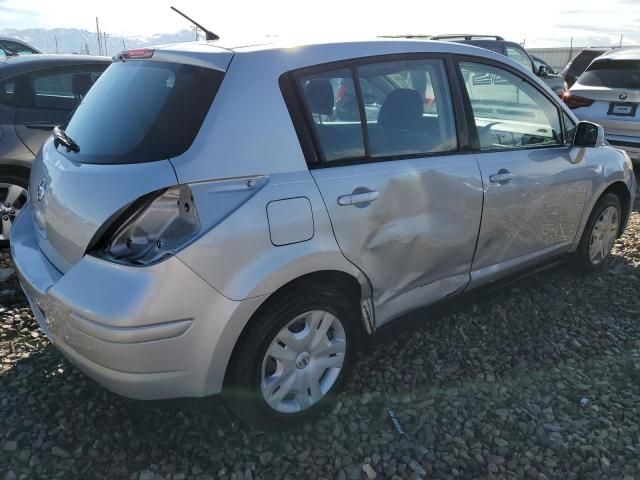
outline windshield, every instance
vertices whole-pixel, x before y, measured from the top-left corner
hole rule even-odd
[[[636,60],[620,60],[604,59],[594,62],[583,74],[579,80],[580,84],[586,86],[615,88],[632,89],[640,89],[640,61]]]
[[[75,161],[86,163],[112,164],[139,163],[171,158],[183,153],[190,147],[202,124],[222,80],[224,73],[215,70],[185,64],[151,61],[128,61],[113,63],[97,81],[77,108],[66,129],[66,135],[78,145],[79,151],[75,153],[63,152]]]

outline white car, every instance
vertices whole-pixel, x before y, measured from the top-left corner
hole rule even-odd
[[[613,50],[597,58],[578,79],[568,92],[562,98],[579,119],[598,123],[604,127],[606,139],[610,144],[626,151],[634,163],[640,163],[640,111],[638,107],[640,100],[640,48],[627,48]]]

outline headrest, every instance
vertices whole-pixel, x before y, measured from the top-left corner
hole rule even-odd
[[[72,77],[72,91],[75,96],[80,97],[84,97],[89,90],[93,84],[93,80],[90,73],[75,73]]]
[[[328,79],[315,79],[307,82],[305,86],[305,92],[311,113],[329,115],[333,114],[334,104],[335,104],[333,87]]]
[[[392,128],[411,131],[416,131],[420,129],[423,112],[423,101],[421,96],[416,90],[410,89],[396,89],[389,94],[385,100],[380,110],[378,118],[378,125],[385,128]]]

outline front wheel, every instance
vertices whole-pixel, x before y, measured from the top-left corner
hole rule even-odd
[[[0,248],[6,248],[9,244],[11,229],[16,218],[27,201],[28,177],[28,173],[24,173],[10,169],[2,169],[0,172],[0,239]]]
[[[316,285],[308,285],[280,298],[262,312],[249,326],[248,331],[234,352],[225,388],[225,398],[230,409],[246,423],[266,429],[284,429],[298,425],[312,418],[330,406],[332,396],[341,386],[353,361],[357,332],[357,310],[347,297],[332,287]]]
[[[596,204],[589,218],[579,245],[577,253],[577,261],[580,266],[586,270],[597,268],[603,265],[611,250],[618,236],[622,219],[622,210],[619,197],[615,194],[609,193],[600,198]]]

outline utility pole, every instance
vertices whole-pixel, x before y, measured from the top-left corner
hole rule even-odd
[[[54,35],[54,39],[56,48],[56,54],[59,54],[58,42],[57,35]]]
[[[99,55],[103,55],[102,54],[101,35],[99,25],[99,21],[97,16],[96,18],[96,27],[97,35],[98,51]]]
[[[104,45],[104,55],[107,55],[108,57],[108,47],[107,40],[109,35],[107,33],[103,33]]]
[[[123,47],[124,50],[126,50],[126,46],[125,37],[122,37]]]
[[[619,48],[620,47],[622,46],[623,36],[621,33],[619,44]]]
[[[567,62],[567,63],[571,62],[571,61],[573,57],[572,53],[573,47],[573,37],[571,37],[570,46],[569,54],[569,58]]]

